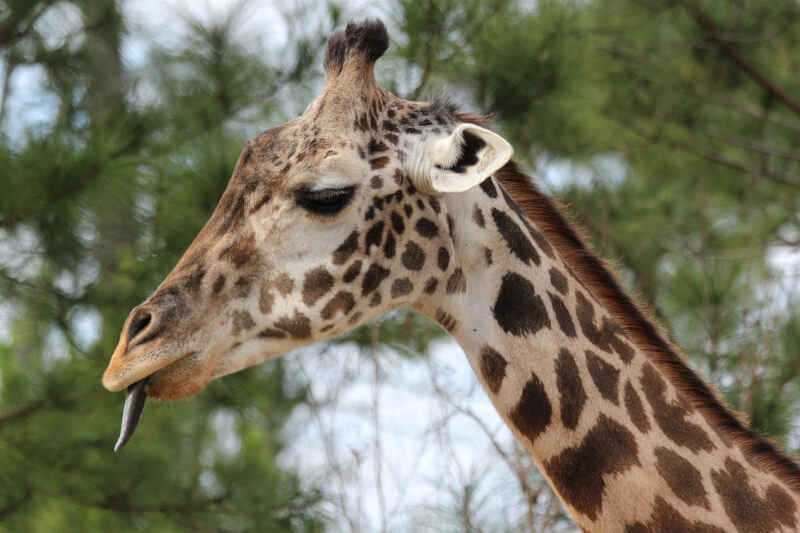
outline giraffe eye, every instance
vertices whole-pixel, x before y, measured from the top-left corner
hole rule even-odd
[[[349,187],[320,189],[319,190],[301,189],[295,192],[296,203],[308,211],[316,214],[327,215],[334,215],[343,209],[351,200],[355,191],[355,186],[347,186]]]

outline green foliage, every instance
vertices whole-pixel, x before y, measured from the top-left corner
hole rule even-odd
[[[134,445],[117,455],[111,450],[118,431],[122,397],[105,392],[98,382],[128,311],[157,286],[204,223],[220,197],[243,144],[256,130],[276,121],[276,95],[283,83],[306,84],[311,80],[307,62],[311,38],[299,39],[304,47],[297,53],[289,45],[281,56],[284,63],[268,63],[258,49],[234,38],[236,14],[214,26],[191,25],[190,38],[180,49],[153,49],[140,73],[126,69],[120,55],[125,25],[114,1],[55,4],[45,1],[10,4],[0,12],[9,77],[34,66],[47,76],[46,94],[58,101],[42,123],[3,123],[6,133],[0,145],[4,191],[0,198],[0,273],[6,328],[0,349],[0,531],[100,531],[140,529],[158,531],[317,531],[323,526],[313,508],[322,495],[276,464],[276,455],[282,450],[281,428],[304,394],[303,384],[285,375],[280,362],[214,383],[195,401],[167,405],[148,404]],[[79,12],[64,42],[53,49],[44,33],[69,8]]]

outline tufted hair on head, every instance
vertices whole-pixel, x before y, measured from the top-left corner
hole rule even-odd
[[[344,30],[337,30],[329,39],[326,46],[323,64],[326,73],[340,74],[347,58],[355,53],[361,55],[367,64],[372,64],[385,53],[389,45],[388,33],[384,24],[378,19],[367,19],[359,23],[349,22]]]

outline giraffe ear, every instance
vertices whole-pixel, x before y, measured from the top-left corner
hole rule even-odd
[[[481,183],[507,163],[513,153],[513,148],[506,140],[496,133],[473,124],[461,124],[448,136],[429,141],[424,159],[417,172],[412,174],[423,190],[439,193],[454,193],[463,192]]]

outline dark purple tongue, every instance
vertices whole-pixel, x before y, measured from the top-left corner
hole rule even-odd
[[[146,399],[145,387],[147,379],[143,379],[128,387],[124,403],[120,434],[117,442],[114,448],[115,453],[120,451],[130,439],[133,435],[141,416]]]

